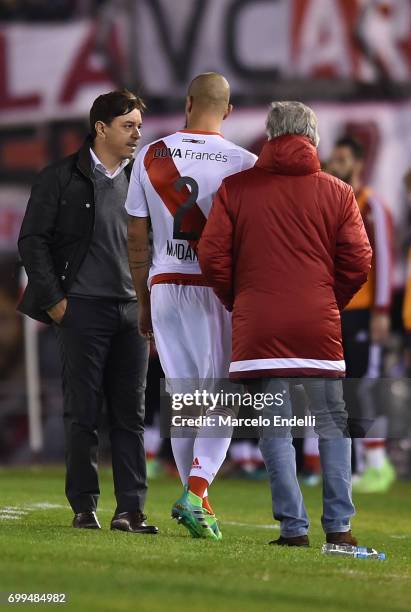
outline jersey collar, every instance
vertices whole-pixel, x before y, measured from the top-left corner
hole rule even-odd
[[[203,135],[216,135],[221,137],[224,138],[222,134],[220,132],[208,131],[198,130],[184,129],[180,129],[182,130],[178,130],[178,132],[185,133]]]

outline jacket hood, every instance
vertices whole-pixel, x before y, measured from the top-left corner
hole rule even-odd
[[[256,166],[274,174],[298,176],[312,174],[319,171],[321,168],[316,148],[308,138],[304,136],[294,135],[285,135],[272,139],[265,143],[256,164]]]

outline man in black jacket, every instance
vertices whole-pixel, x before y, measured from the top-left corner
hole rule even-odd
[[[127,215],[124,208],[133,157],[139,139],[144,101],[125,90],[100,95],[94,102],[90,112],[90,135],[77,153],[45,168],[39,175],[33,187],[18,241],[19,250],[29,281],[18,310],[31,317],[55,326],[63,367],[64,416],[66,443],[66,494],[74,513],[73,527],[100,528],[96,513],[99,491],[97,467],[98,438],[97,427],[103,399],[107,402],[111,442],[114,483],[117,506],[110,528],[138,533],[157,533],[157,527],[146,525],[143,510],[147,488],[144,446],[144,396],[148,359],[148,341],[138,333],[137,302],[129,268],[127,252]]]

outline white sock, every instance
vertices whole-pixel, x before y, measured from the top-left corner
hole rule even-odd
[[[189,475],[204,478],[210,484],[211,484],[223,463],[231,442],[233,427],[229,425],[214,426],[210,425],[200,427],[194,443],[193,454],[193,463]],[[218,417],[219,413],[227,416],[227,411],[215,409],[212,414]]]
[[[366,460],[367,466],[372,468],[381,469],[384,465],[386,458],[386,453],[385,446],[380,446],[372,448],[366,448],[365,452],[366,454]]]
[[[188,427],[179,427],[177,428],[171,428],[171,443],[173,454],[179,475],[183,486],[187,485],[188,479],[193,461],[193,449],[195,441],[195,429]]]
[[[209,438],[197,437],[195,441],[193,452],[193,464],[190,471],[189,476],[196,476],[205,479],[210,485],[213,481],[224,461],[231,441],[231,437],[227,438]]]
[[[144,443],[146,454],[154,458],[158,452],[161,445],[160,431],[158,426],[146,426],[144,434]]]

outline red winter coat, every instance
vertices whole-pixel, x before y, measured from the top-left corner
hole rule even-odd
[[[226,178],[215,197],[211,212],[199,244],[199,261],[205,277],[227,309],[233,311],[233,333],[230,378],[271,376],[344,376],[345,370],[341,335],[340,312],[366,280],[370,268],[372,253],[352,188],[339,180],[321,171],[316,149],[306,137],[288,135],[266,142],[254,168]]]

